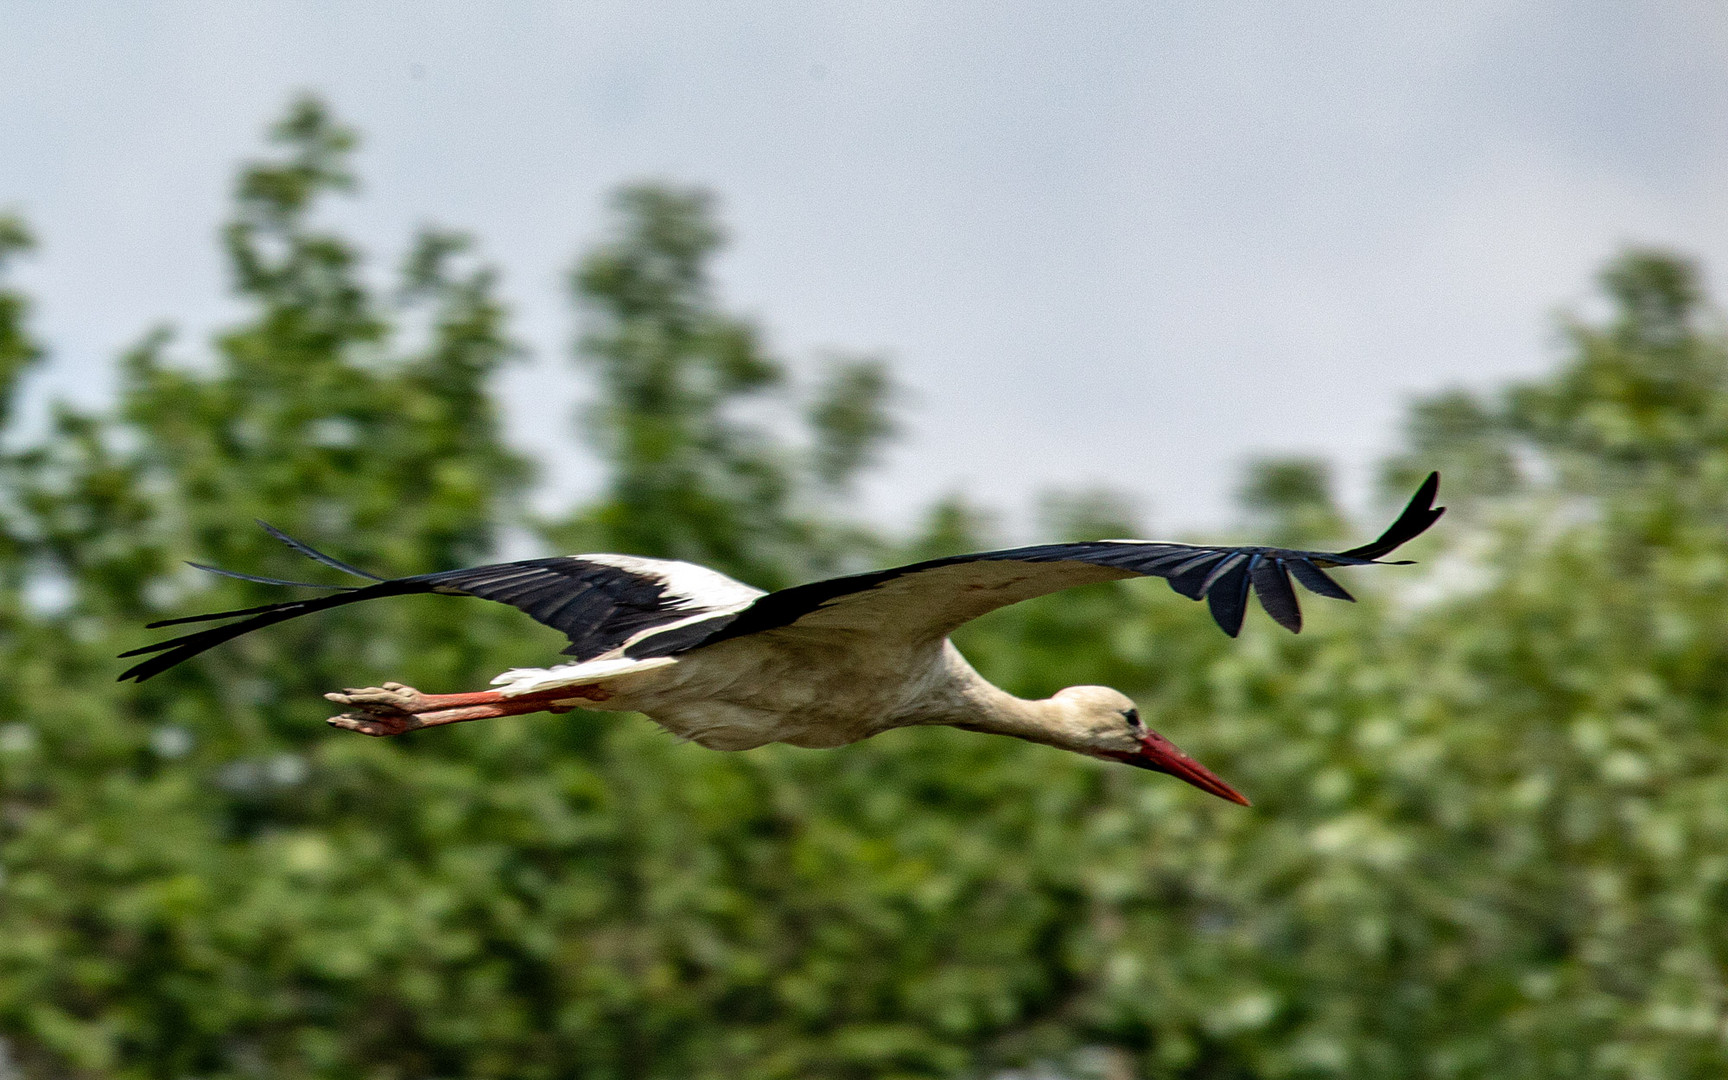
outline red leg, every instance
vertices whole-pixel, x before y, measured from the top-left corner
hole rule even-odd
[[[497,691],[436,695],[425,694],[399,683],[386,683],[382,688],[353,689],[324,695],[328,700],[357,709],[329,719],[329,725],[373,736],[397,735],[412,730],[465,721],[545,711],[557,713],[568,712],[574,705],[560,703],[580,699],[600,701],[611,696],[609,692],[594,686],[571,687],[509,697]]]

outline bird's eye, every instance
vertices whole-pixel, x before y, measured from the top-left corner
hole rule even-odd
[[[1137,708],[1131,708],[1126,710],[1122,714],[1130,727],[1136,729],[1141,728],[1142,724]]]

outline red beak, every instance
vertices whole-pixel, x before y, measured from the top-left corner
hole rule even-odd
[[[1109,754],[1111,758],[1133,766],[1170,775],[1211,794],[1246,807],[1252,805],[1249,800],[1160,735],[1148,731],[1141,739],[1141,750],[1136,754]]]

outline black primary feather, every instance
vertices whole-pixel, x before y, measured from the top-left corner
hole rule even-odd
[[[201,563],[188,561],[187,565],[203,571],[230,578],[255,583],[279,586],[311,588],[329,590],[340,590],[357,588],[353,586],[348,586],[303,582],[259,576],[232,571]]]
[[[1379,538],[1371,543],[1338,554],[1347,559],[1376,560],[1424,532],[1444,513],[1444,507],[1433,507],[1433,501],[1436,496],[1440,477],[1437,472],[1431,472],[1418,489],[1400,515]]]
[[[1274,620],[1292,632],[1299,632],[1302,626],[1302,615],[1283,558],[1263,557],[1252,565],[1250,575],[1254,589],[1264,609]]]
[[[584,661],[618,648],[633,637],[660,624],[678,623],[703,610],[688,597],[671,593],[664,582],[649,574],[573,557],[544,558],[388,579],[357,569],[259,522],[271,535],[316,562],[374,581],[367,586],[341,586],[334,595],[161,620],[148,625],[155,628],[232,618],[240,621],[203,629],[126,652],[123,657],[147,656],[118,677],[141,682],[219,644],[255,630],[306,614],[387,596],[427,593],[473,596],[514,605],[538,621],[564,632],[571,641],[564,653]],[[193,563],[216,574],[267,584],[332,588],[242,574]]]
[[[315,561],[353,576],[377,582],[387,580],[379,576],[357,568],[319,551],[306,544],[291,537],[264,521],[255,519],[257,524],[263,528],[269,535],[303,555]]]
[[[1291,558],[1286,561],[1286,566],[1291,573],[1306,589],[1319,595],[1351,602],[1356,598],[1312,562],[1304,558]]]
[[[146,624],[146,629],[155,629],[170,626],[219,620],[269,612],[280,609],[284,602],[274,603],[247,608],[157,620]]]
[[[1254,555],[1232,561],[1223,573],[1212,579],[1205,592],[1209,608],[1217,624],[1231,637],[1237,636],[1244,621],[1251,583],[1250,570],[1258,561],[1260,556]]]
[[[342,593],[298,601],[289,601],[256,609],[244,609],[256,613],[240,621],[198,631],[122,653],[121,658],[157,653],[135,665],[117,677],[121,681],[132,679],[141,682],[209,649],[248,632],[309,613],[383,596],[432,591],[411,578],[398,581],[388,581]]]
[[[1173,590],[1192,600],[1201,600],[1222,572],[1228,570],[1230,565],[1238,557],[1226,552],[1208,551],[1199,556],[1175,562],[1167,574],[1161,570],[1153,571],[1160,576],[1166,576]]]

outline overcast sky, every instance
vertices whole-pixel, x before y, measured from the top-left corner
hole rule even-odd
[[[726,302],[762,321],[781,355],[803,362],[826,348],[883,352],[912,391],[908,434],[868,493],[873,514],[897,523],[949,490],[1019,514],[1040,489],[1102,483],[1136,495],[1161,532],[1227,522],[1240,463],[1256,454],[1324,453],[1358,499],[1410,396],[1457,383],[1485,389],[1553,363],[1552,314],[1588,300],[1594,271],[1626,243],[1669,245],[1728,275],[1728,4],[1597,2],[1274,4],[727,3],[0,3],[0,204],[24,213],[44,247],[20,272],[55,358],[46,391],[99,400],[119,349],[164,319],[183,328],[188,356],[233,312],[214,238],[238,160],[258,152],[261,130],[299,89],[315,89],[364,134],[361,198],[339,216],[377,259],[393,265],[413,227],[429,221],[472,231],[498,265],[534,361],[505,380],[515,439],[548,458],[557,490],[581,493],[598,475],[570,434],[569,413],[582,388],[567,358],[572,327],[561,281],[574,253],[600,233],[607,191],[649,176],[712,186],[735,241],[720,269]]]

